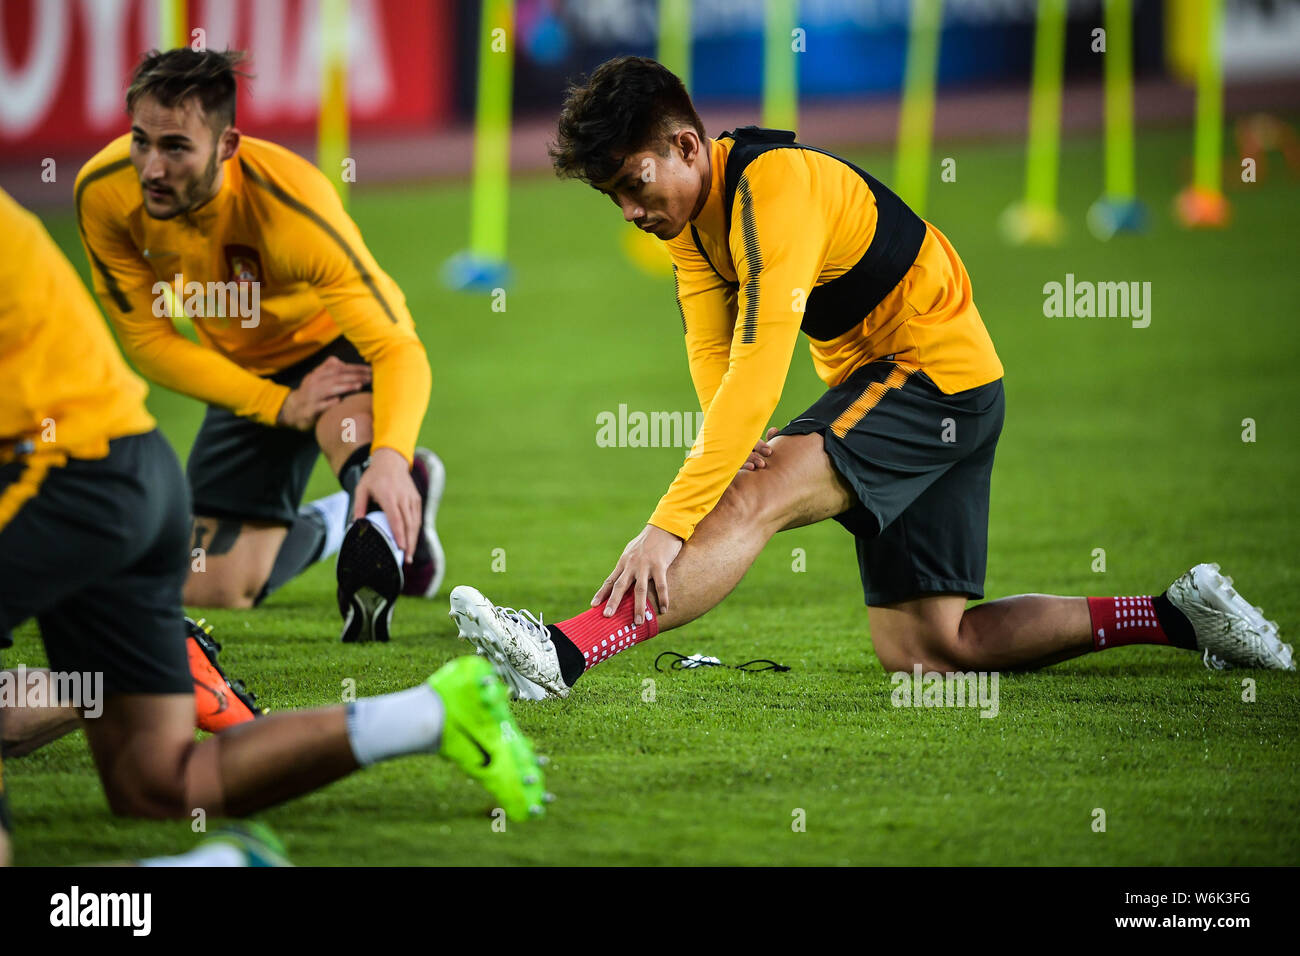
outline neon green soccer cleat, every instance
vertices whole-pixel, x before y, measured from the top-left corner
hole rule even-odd
[[[540,762],[526,736],[519,730],[508,707],[509,692],[486,658],[474,656],[465,656],[450,661],[429,678],[428,682],[445,704],[445,719],[440,753],[482,784],[498,801],[510,820],[522,820],[543,816],[549,796],[546,792]]]

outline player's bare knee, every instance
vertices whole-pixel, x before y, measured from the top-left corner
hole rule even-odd
[[[941,659],[919,647],[900,647],[876,642],[876,654],[886,673],[911,672],[918,664],[923,671],[949,671],[946,660]]]
[[[251,581],[234,579],[220,575],[205,577],[205,572],[192,572],[185,584],[183,599],[183,603],[189,606],[224,609],[248,609],[254,606],[262,586]]]
[[[104,788],[111,812],[116,816],[149,819],[173,819],[186,816],[189,810],[185,805],[185,787],[183,778],[179,772],[169,774],[157,768],[151,768],[138,773],[122,774],[110,785],[106,783]]]
[[[918,629],[906,635],[873,640],[877,656],[886,672],[911,672],[919,665],[924,672],[948,673],[968,669],[969,662],[967,651],[954,636],[932,629]]]
[[[724,522],[729,526],[751,526],[761,517],[761,503],[750,474],[744,473],[734,478],[710,514],[718,516],[713,520]]]
[[[963,615],[956,630],[945,638],[948,654],[954,664],[954,669],[965,670],[978,670],[984,668],[987,662],[977,633],[969,615]]]
[[[790,516],[789,503],[784,500],[781,487],[762,471],[751,472],[743,471],[732,480],[715,510],[720,510],[730,524],[748,527],[765,527],[774,533],[786,524]]]

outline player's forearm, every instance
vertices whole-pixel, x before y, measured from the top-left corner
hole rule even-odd
[[[124,332],[118,327],[124,350],[138,370],[152,382],[209,404],[227,408],[235,414],[251,418],[268,425],[276,424],[278,412],[290,390],[284,386],[258,376],[242,368],[220,354],[191,342],[175,332],[147,335]]]
[[[701,520],[715,507],[743,464],[779,402],[782,378],[778,377],[776,387],[764,386],[764,380],[749,382],[746,376],[732,376],[719,389],[706,415],[692,452],[647,522],[687,541]]]
[[[692,380],[702,412],[707,414],[728,367],[729,342],[708,346],[692,343],[689,338],[687,342],[689,367]]]
[[[370,360],[373,368],[373,430],[372,449],[386,447],[395,450],[411,464],[431,392],[431,372],[423,346],[412,336],[383,349],[379,355]]]

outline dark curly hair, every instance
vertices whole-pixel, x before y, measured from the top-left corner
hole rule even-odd
[[[705,129],[681,80],[657,61],[646,57],[624,56],[605,61],[583,82],[570,84],[559,120],[557,140],[547,147],[557,175],[561,178],[577,178],[591,185],[612,179],[628,155],[651,147],[666,155],[668,141],[674,130],[688,124],[705,140]]]
[[[197,51],[187,47],[167,51],[151,50],[144,55],[133,73],[126,95],[126,108],[129,115],[141,97],[147,95],[154,97],[163,106],[169,108],[177,106],[192,96],[196,96],[210,126],[217,132],[235,123],[237,77],[249,75],[235,68],[246,58],[242,51]]]

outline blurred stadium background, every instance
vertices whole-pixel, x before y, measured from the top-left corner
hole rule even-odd
[[[690,84],[711,133],[762,119],[765,7],[785,7],[791,23],[804,32],[805,54],[793,57],[799,97],[799,133],[804,140],[838,147],[893,143],[898,127],[898,98],[905,66],[911,5],[905,0],[675,0],[690,15]],[[41,189],[30,161],[47,157],[76,166],[122,127],[121,89],[141,50],[161,44],[171,0],[126,0],[110,3],[67,0],[6,0],[0,22],[0,142],[4,187],[26,204],[69,203],[68,189]],[[483,5],[475,0],[349,0],[348,6],[350,130],[361,184],[469,173]],[[514,0],[512,168],[531,171],[546,166],[545,141],[566,80],[616,53],[659,54],[660,0]],[[335,0],[192,0],[181,4],[190,28],[200,27],[207,47],[248,49],[256,79],[244,87],[239,108],[242,127],[313,155],[322,93],[322,10]],[[947,0],[938,65],[937,136],[1003,139],[1024,136],[1037,0]],[[1227,0],[1223,9],[1222,56],[1228,114],[1294,108],[1300,101],[1300,4],[1292,0]],[[1132,0],[1137,119],[1141,124],[1168,125],[1189,121],[1194,111],[1195,28],[1205,0]],[[1101,76],[1104,58],[1091,50],[1091,31],[1103,22],[1103,0],[1070,0],[1068,7],[1063,120],[1066,131],[1099,131],[1102,123]],[[1295,133],[1286,142],[1294,161]]]
[[[804,142],[838,150],[892,186],[897,171],[902,93],[914,6],[902,0],[514,0],[320,0],[194,0],[182,16],[210,48],[247,48],[255,78],[242,92],[239,127],[314,157],[323,128],[325,155],[356,160],[349,207],[377,259],[404,289],[434,367],[434,392],[422,437],[449,465],[441,522],[451,584],[474,583],[495,600],[557,615],[584,605],[681,464],[681,449],[597,447],[597,416],[619,409],[693,409],[670,281],[601,195],[550,176],[545,150],[567,78],[621,52],[689,59],[690,84],[711,135],[787,111]],[[928,217],[954,241],[1007,371],[1008,415],[994,478],[987,593],[1152,593],[1196,561],[1219,559],[1292,640],[1300,627],[1296,488],[1300,483],[1296,215],[1300,210],[1300,0],[1131,0],[1136,197],[1146,205],[1145,232],[1098,242],[1085,223],[1105,187],[1105,58],[1092,50],[1108,4],[1078,0],[946,0],[934,69],[933,124],[928,123],[923,70],[910,114],[935,140],[920,179]],[[699,622],[604,664],[570,700],[516,711],[552,758],[553,820],[491,837],[475,791],[432,762],[385,765],[269,815],[300,863],[1294,863],[1299,853],[1300,697],[1294,675],[1259,674],[1258,701],[1243,706],[1239,677],[1207,672],[1191,656],[1125,648],[1003,681],[1001,715],[892,709],[889,682],[870,652],[850,538],[830,524],[782,535],[727,602]],[[125,126],[121,94],[132,64],[182,18],[170,0],[4,0],[0,7],[0,185],[39,213],[84,278],[89,279],[70,208],[76,169]],[[332,568],[318,565],[254,613],[213,612],[229,669],[275,708],[331,703],[348,677],[363,695],[409,686],[457,651],[443,601],[399,605],[389,647],[338,646]],[[193,845],[190,828],[110,819],[82,741],[72,737],[5,767],[20,862],[52,863],[161,853]],[[998,223],[1026,193],[1027,140],[1038,13],[1064,11],[1060,152],[1047,151],[1063,228],[1053,245],[1010,246]],[[1195,177],[1197,82],[1207,80],[1199,25],[1207,9],[1221,9],[1222,124],[1209,135],[1210,171],[1232,210],[1224,229],[1184,230],[1173,205]],[[476,204],[472,189],[484,10],[509,20],[505,81],[509,81],[509,172]],[[1120,320],[1047,318],[1043,284],[1065,278],[1153,283],[1151,327]],[[497,217],[512,278],[506,310],[443,283],[443,265],[471,244],[473,213]],[[654,673],[660,650],[783,661],[790,674]],[[149,406],[183,456],[202,416],[196,403],[154,387]],[[322,41],[322,24],[343,8],[350,56],[345,130]],[[803,410],[821,389],[799,352],[775,424]],[[43,661],[33,625],[26,626],[5,665]],[[671,14],[689,17],[691,43],[660,33]],[[807,832],[791,834],[792,807],[808,811]],[[1095,807],[1110,813],[1109,834],[1090,828]],[[335,488],[321,465],[308,496]],[[657,704],[645,706],[644,679],[658,680]],[[479,153],[487,181],[501,149]],[[803,549],[807,573],[792,573],[792,549]]]

